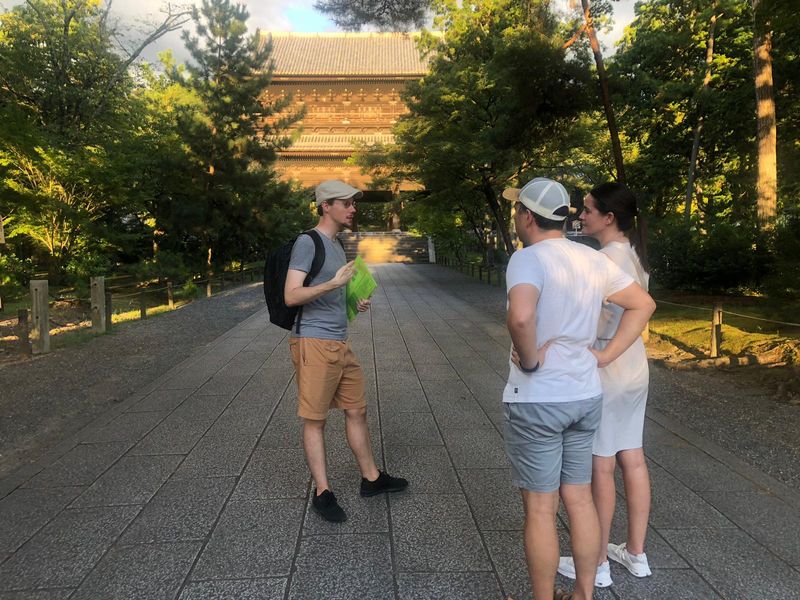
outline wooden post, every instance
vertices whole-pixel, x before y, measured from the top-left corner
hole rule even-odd
[[[475,270],[474,272],[475,267],[474,263],[470,263],[470,276],[473,277],[475,277],[474,276]]]
[[[172,282],[167,281],[167,286],[168,306],[170,310],[174,310],[174,295]]]
[[[436,263],[437,259],[434,242],[431,236],[428,236],[428,245],[429,263]]]
[[[107,332],[111,330],[112,326],[113,304],[112,303],[112,293],[106,290],[105,295],[105,312],[106,330]]]
[[[710,358],[718,358],[721,350],[722,336],[721,330],[722,322],[722,305],[715,303],[712,310],[711,335],[711,345]]]
[[[147,316],[147,310],[145,292],[144,290],[139,291],[140,314],[140,318],[144,320]]]
[[[209,274],[208,276],[206,288],[206,295],[209,299],[212,295],[212,288],[211,275]]]
[[[106,297],[103,276],[90,278],[91,294],[91,310],[92,330],[96,333],[106,333],[106,312],[105,303]]]
[[[38,353],[48,353],[50,349],[49,322],[49,311],[48,280],[30,280],[30,286],[32,301],[32,309],[31,314],[34,337],[33,335],[34,352]]]
[[[18,321],[17,332],[19,344],[20,355],[24,358],[30,357],[32,352],[31,348],[29,332],[28,313],[27,309],[19,309],[18,314]]]

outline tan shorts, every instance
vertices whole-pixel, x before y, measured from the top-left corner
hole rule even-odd
[[[310,338],[290,338],[289,343],[293,363],[295,368],[298,388],[298,415],[303,418],[324,421],[330,408],[352,409],[366,407],[363,372],[359,363],[349,344],[345,341]]]

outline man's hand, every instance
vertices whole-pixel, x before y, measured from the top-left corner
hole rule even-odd
[[[337,288],[345,285],[354,277],[354,261],[350,261],[339,269],[331,280],[332,284]]]
[[[548,349],[552,343],[552,340],[548,340],[545,344],[538,348],[537,353],[538,368],[542,367],[545,361],[546,354]],[[512,345],[511,356],[511,360],[518,368],[522,369],[520,362],[519,355],[515,347]],[[525,367],[529,369],[535,365],[526,365]]]
[[[371,304],[371,300],[369,299],[362,299],[357,301],[357,305],[356,307],[358,312],[365,312],[369,309]]]

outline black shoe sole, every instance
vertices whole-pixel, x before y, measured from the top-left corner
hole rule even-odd
[[[344,523],[347,519],[347,515],[344,513],[343,518],[339,519],[334,519],[327,516],[320,510],[315,507],[312,502],[311,506],[313,511],[326,521],[333,523]]]
[[[409,486],[405,485],[405,486],[393,488],[389,488],[381,490],[370,491],[366,492],[364,491],[360,491],[360,496],[365,498],[368,497],[373,497],[380,494],[387,493],[392,493],[401,491],[405,490]]]

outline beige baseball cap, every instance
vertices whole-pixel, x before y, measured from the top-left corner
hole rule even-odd
[[[338,199],[359,199],[363,196],[363,192],[354,187],[347,184],[340,180],[326,180],[319,184],[315,189],[315,195],[316,205],[319,206],[326,201]]]

